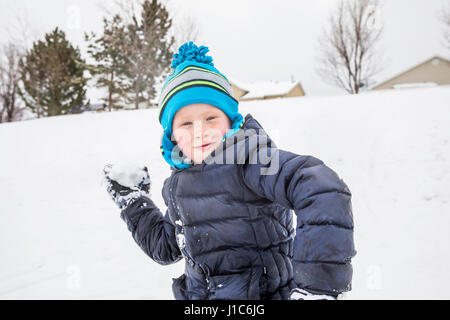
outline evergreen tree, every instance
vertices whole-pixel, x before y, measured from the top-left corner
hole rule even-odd
[[[127,35],[124,39],[125,40],[123,48],[127,58],[127,66],[125,72],[129,80],[125,90],[127,102],[134,102],[137,110],[140,103],[145,101],[149,105],[150,100],[154,98],[157,93],[155,89],[157,78],[161,76],[164,72],[168,73],[173,53],[171,49],[175,40],[169,35],[169,31],[172,25],[172,21],[166,8],[156,0],[145,0],[142,5],[142,10],[140,20],[133,14],[132,22],[127,25],[126,31]]]
[[[86,84],[88,79],[83,76],[86,69],[85,61],[82,59],[78,48],[75,49],[67,40],[64,32],[57,28],[51,32],[45,35],[45,39],[35,42],[30,50],[26,52],[25,56],[20,62],[20,67],[22,87],[19,92],[27,107],[40,116],[52,116],[66,114],[70,113],[72,109],[80,107],[84,103],[86,94]]]
[[[94,64],[88,66],[91,74],[96,78],[96,88],[107,88],[108,92],[104,99],[110,112],[112,108],[122,108],[119,104],[120,98],[124,93],[124,69],[127,61],[123,53],[123,45],[125,37],[125,28],[122,19],[120,15],[116,15],[109,20],[104,19],[103,35],[99,36],[92,32],[90,35],[85,34],[85,40],[88,41],[88,54],[95,60]]]

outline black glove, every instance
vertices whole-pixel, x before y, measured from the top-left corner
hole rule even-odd
[[[147,167],[139,168],[120,168],[108,163],[103,169],[104,175],[104,183],[108,192],[113,200],[120,209],[124,209],[136,199],[142,196],[150,197],[150,192],[151,182]]]

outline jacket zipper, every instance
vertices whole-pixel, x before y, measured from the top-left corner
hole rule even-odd
[[[180,214],[178,210],[178,207],[174,194],[178,179],[176,171],[171,178],[171,182],[170,184],[171,188],[169,193],[172,206],[175,212],[176,220],[181,222],[179,223],[181,224],[176,223],[177,235],[180,234],[184,237],[184,233],[183,222],[181,218]],[[190,265],[194,268],[195,268],[195,264],[192,258],[188,253],[186,249],[185,245],[180,247],[180,250]]]
[[[181,225],[176,223],[175,227],[180,231],[176,234],[182,234],[184,238],[184,233],[183,222],[179,213],[177,203],[175,199],[174,192],[178,182],[177,172],[174,172],[170,182],[170,189],[169,195],[172,206],[175,212],[176,220],[180,221]],[[210,275],[209,270],[205,270],[203,267],[196,263],[194,261],[187,251],[184,245],[180,249],[180,250],[187,261],[191,266],[195,270],[204,276],[205,280],[207,284],[207,288],[209,293],[210,288]]]

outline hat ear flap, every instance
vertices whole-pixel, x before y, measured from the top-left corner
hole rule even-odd
[[[185,160],[186,157],[179,147],[177,147],[177,143],[172,141],[166,133],[167,132],[163,132],[162,136],[161,147],[161,151],[164,159],[173,167],[180,169],[189,167],[191,164],[186,163]]]

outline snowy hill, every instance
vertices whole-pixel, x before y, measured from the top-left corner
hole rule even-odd
[[[159,152],[161,127],[157,121],[157,109],[109,113],[72,115],[0,125],[0,199],[0,299],[172,299],[171,280],[183,272],[183,261],[168,267],[160,266],[149,259],[134,242],[112,201],[101,185],[101,170],[106,163],[131,163],[147,165],[153,179],[152,196],[164,213],[165,207],[161,194],[162,183],[171,171]],[[353,194],[353,209],[355,221],[355,242],[358,253],[354,260],[353,291],[347,295],[348,299],[449,298],[450,234],[448,230],[450,217],[450,87],[440,87],[367,93],[358,96],[306,97],[240,103],[242,115],[250,113],[258,120],[280,148],[301,154],[309,154],[320,158],[345,180]]]

